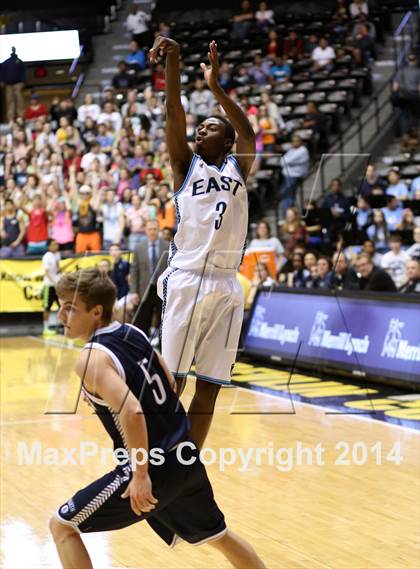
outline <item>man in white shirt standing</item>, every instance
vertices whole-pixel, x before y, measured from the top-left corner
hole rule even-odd
[[[78,121],[83,124],[89,116],[95,123],[98,119],[100,114],[100,105],[93,103],[93,96],[90,94],[86,94],[84,100],[84,104],[78,108]]]
[[[294,206],[297,187],[308,174],[310,162],[310,156],[308,151],[301,138],[297,135],[292,135],[292,147],[282,157],[280,161],[282,168],[283,180],[281,188],[279,217],[284,218],[287,209]]]
[[[401,249],[402,240],[400,234],[393,234],[390,238],[390,244],[391,250],[383,255],[381,263],[381,267],[386,270],[393,280],[397,288],[401,287],[405,283],[406,264],[410,259],[409,255]]]
[[[321,38],[319,41],[319,45],[313,50],[312,54],[312,58],[314,62],[314,67],[316,71],[322,70],[327,71],[332,70],[334,62],[336,55],[334,49],[328,45],[328,42],[326,38]]]
[[[149,32],[148,23],[150,19],[150,15],[143,11],[134,3],[133,3],[130,9],[130,13],[127,18],[126,22],[126,26],[129,32],[131,32],[134,40],[138,42],[139,47],[143,47],[149,43]]]
[[[55,286],[59,279],[59,273],[60,269],[59,265],[61,258],[57,241],[50,239],[48,242],[48,251],[42,256],[42,264],[44,272],[43,287],[43,332],[43,336],[50,336],[56,334],[55,330],[49,329],[49,320],[51,308],[55,301],[58,307],[58,298],[56,293]]]
[[[116,194],[113,189],[109,188],[106,192],[105,199],[105,203],[102,204],[103,230],[103,249],[107,251],[112,244],[120,244],[121,242],[125,220],[123,207],[121,203],[117,201]]]
[[[204,83],[202,79],[197,79],[195,83],[195,88],[190,97],[190,113],[197,118],[197,125],[201,122],[211,114],[215,101],[214,97],[210,90],[204,87]]]

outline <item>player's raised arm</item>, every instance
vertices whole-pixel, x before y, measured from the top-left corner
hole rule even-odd
[[[255,134],[251,124],[246,116],[239,106],[228,96],[220,85],[218,79],[219,69],[219,65],[217,49],[217,43],[213,40],[209,45],[209,50],[208,55],[210,67],[201,62],[200,66],[204,73],[205,78],[210,89],[220,105],[221,105],[238,136],[236,145],[237,151],[237,160],[240,165],[245,181],[250,171],[255,157],[256,148]]]
[[[172,39],[161,36],[157,36],[152,48],[149,52],[149,56],[151,63],[156,63],[161,56],[166,55],[165,81],[166,85],[166,137],[171,164],[173,171],[176,190],[180,187],[188,171],[190,163],[192,159],[192,151],[187,142],[185,113],[181,101],[180,74],[179,64],[180,48],[179,44]]]
[[[81,351],[76,367],[76,372],[82,380],[82,384],[89,392],[98,396],[110,406],[118,416],[131,457],[137,456],[142,459],[142,454],[137,454],[137,449],[143,449],[148,453],[148,435],[146,422],[139,402],[116,371],[112,364],[108,355],[97,350],[86,350]],[[148,461],[143,464],[132,465],[133,475],[130,483],[122,496],[124,498],[130,498],[131,506],[134,512],[139,515],[143,512],[147,512],[155,508],[157,502],[152,493],[152,487],[148,471]]]

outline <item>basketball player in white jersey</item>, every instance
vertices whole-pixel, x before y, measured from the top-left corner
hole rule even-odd
[[[200,448],[208,432],[220,386],[229,384],[237,350],[243,316],[243,295],[235,275],[242,257],[248,227],[248,204],[245,183],[255,157],[255,134],[249,121],[238,105],[227,95],[218,83],[219,66],[216,41],[210,43],[208,56],[211,66],[201,64],[207,84],[227,116],[210,116],[198,125],[194,153],[187,142],[185,113],[181,103],[179,60],[181,47],[174,40],[158,36],[150,52],[150,59],[153,64],[162,56],[166,55],[166,125],[167,141],[174,178],[174,196],[178,228],[170,249],[168,268],[159,279],[158,291],[163,300],[162,337],[162,354],[178,383],[180,393],[194,359],[197,380],[195,394],[189,409],[192,438]],[[230,152],[235,140],[236,130],[236,158]]]

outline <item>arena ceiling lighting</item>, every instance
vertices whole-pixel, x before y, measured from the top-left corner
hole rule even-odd
[[[0,35],[0,62],[6,60],[10,55],[13,47],[15,47],[18,57],[25,62],[46,61],[65,60],[77,58],[80,53],[79,34],[78,30],[68,30],[64,31],[59,31]]]

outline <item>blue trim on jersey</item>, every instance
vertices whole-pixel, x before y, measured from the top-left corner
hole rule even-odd
[[[172,268],[174,269],[170,272],[168,274],[163,280],[163,295],[162,312],[161,319],[163,324],[163,320],[167,302],[167,290],[169,277],[173,274],[179,269],[176,268]]]
[[[173,197],[175,198],[180,195],[181,192],[185,190],[192,175],[194,167],[196,163],[199,158],[196,154],[193,154],[193,158],[192,159],[186,176],[182,184],[178,190],[174,193]]]
[[[202,380],[221,385],[226,385],[230,386],[231,384],[231,382],[227,380],[223,380],[200,374],[196,374],[198,373],[195,374],[197,379]]]
[[[169,265],[178,250],[174,241],[174,239],[172,239],[172,240],[170,243],[170,253],[168,261],[168,265]]]
[[[244,182],[244,177],[238,162],[234,155],[233,156],[232,154],[228,156],[228,160],[230,158],[238,173]]]

